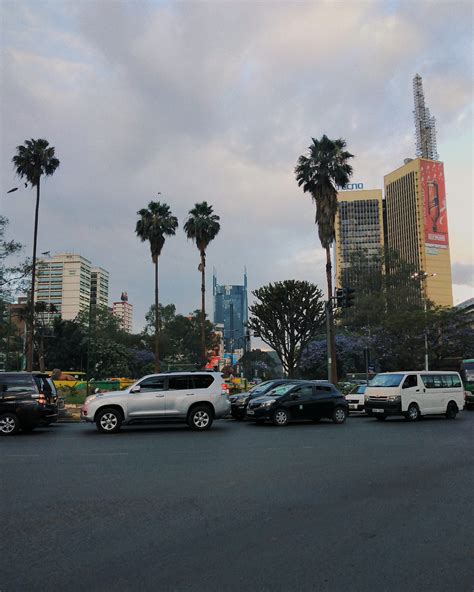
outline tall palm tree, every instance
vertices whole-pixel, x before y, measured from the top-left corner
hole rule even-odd
[[[136,224],[136,233],[142,242],[149,241],[150,245],[152,260],[155,265],[155,366],[156,372],[160,372],[159,338],[161,321],[160,316],[159,302],[158,261],[167,236],[174,236],[178,225],[178,221],[176,217],[171,214],[170,207],[164,203],[151,201],[146,208],[142,209],[137,212],[139,219]]]
[[[330,378],[333,383],[337,383],[337,373],[335,343],[335,337],[332,328],[332,311],[331,298],[333,294],[331,254],[330,249],[335,239],[335,221],[337,210],[337,188],[345,186],[349,181],[352,174],[352,168],[347,161],[354,156],[345,150],[346,144],[344,139],[331,140],[324,134],[320,140],[313,138],[307,154],[299,157],[295,169],[295,173],[298,186],[303,187],[303,191],[310,194],[316,205],[316,215],[315,222],[318,228],[319,238],[322,246],[326,251],[326,271],[328,295],[328,301],[327,310],[329,326],[330,342],[329,347],[332,364],[330,366]]]
[[[189,211],[189,217],[184,226],[184,230],[188,238],[194,241],[200,253],[201,261],[198,269],[201,273],[201,353],[203,365],[206,363],[207,357],[205,334],[205,321],[206,317],[205,310],[205,278],[206,250],[209,244],[217,235],[220,229],[219,216],[213,213],[213,207],[205,201],[204,202],[195,204],[194,208]]]
[[[34,231],[31,286],[29,303],[30,313],[30,324],[27,334],[27,370],[31,372],[33,365],[33,360],[34,314],[34,302],[36,267],[36,257],[40,192],[40,181],[42,176],[52,176],[61,163],[55,156],[55,148],[49,145],[48,141],[44,139],[31,139],[25,141],[24,145],[17,146],[16,153],[12,159],[17,174],[20,178],[24,178],[32,187],[36,187],[36,205],[35,212]]]

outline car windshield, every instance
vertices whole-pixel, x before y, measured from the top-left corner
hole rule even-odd
[[[278,386],[271,390],[267,393],[268,396],[277,397],[281,396],[285,394],[291,390],[295,385],[293,384],[284,384],[279,386]]]
[[[399,386],[405,374],[379,374],[372,379],[369,384],[370,387],[395,387]]]
[[[270,382],[263,382],[251,388],[248,392],[249,395],[254,396],[260,394],[262,394],[267,391],[269,387],[272,383]]]
[[[364,394],[366,389],[366,385],[362,385],[358,387],[356,391],[357,394]]]

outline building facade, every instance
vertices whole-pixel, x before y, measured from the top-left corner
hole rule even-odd
[[[104,307],[108,307],[109,297],[109,273],[101,267],[93,267],[91,270],[91,287],[90,294],[91,304],[93,304]]]
[[[404,165],[384,177],[386,213],[386,245],[417,270],[428,274],[420,286],[423,295],[437,305],[453,307],[451,269],[443,162],[420,158],[406,160]]]
[[[224,349],[225,353],[232,353],[239,350],[243,353],[249,350],[250,346],[250,339],[247,327],[248,317],[247,276],[245,272],[243,285],[218,285],[216,275],[213,276],[214,318],[214,323],[222,326]]]
[[[91,303],[103,306],[108,306],[108,296],[109,272],[99,267],[93,267],[91,262],[81,255],[68,253],[61,253],[47,258],[39,259],[37,266],[37,277],[35,289],[35,302],[44,302],[55,305],[56,309],[63,320],[74,320],[79,312],[88,309]]]
[[[368,270],[381,271],[380,266],[382,252],[384,245],[382,189],[377,189],[371,190],[341,191],[338,194],[338,209],[335,228],[336,238],[335,242],[336,282],[337,287],[349,287],[357,285],[361,265]]]
[[[126,292],[122,292],[120,301],[113,302],[112,311],[113,315],[119,320],[120,324],[120,328],[128,333],[133,333],[133,305],[128,302],[128,295]]]

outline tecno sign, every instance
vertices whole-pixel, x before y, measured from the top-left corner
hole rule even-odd
[[[364,187],[363,183],[350,183],[342,187],[339,187],[339,190],[360,190],[364,188]]]

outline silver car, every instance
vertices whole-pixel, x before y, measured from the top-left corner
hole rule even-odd
[[[222,418],[230,413],[230,402],[228,398],[228,388],[219,372],[172,372],[145,376],[125,390],[97,394],[88,396],[81,410],[81,419],[87,422],[94,422],[101,433],[113,433],[118,431],[122,425],[147,420],[161,421],[178,420],[186,421],[192,429],[203,431],[210,428],[214,419]]]

